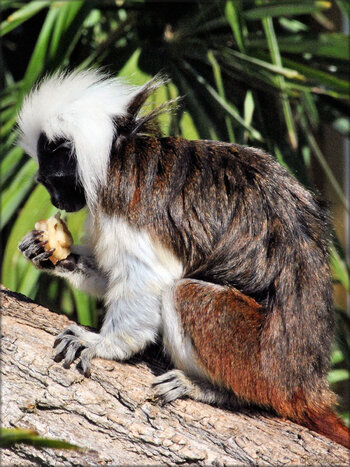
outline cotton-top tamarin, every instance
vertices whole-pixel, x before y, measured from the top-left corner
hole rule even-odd
[[[238,404],[257,404],[327,436],[349,448],[349,432],[330,408],[336,399],[326,380],[333,329],[332,288],[328,264],[327,216],[321,202],[288,174],[286,170],[269,155],[257,149],[215,141],[188,141],[182,138],[156,136],[154,120],[166,106],[144,114],[144,102],[163,82],[156,78],[140,88],[130,86],[92,70],[51,76],[40,83],[25,100],[19,116],[20,145],[39,165],[37,180],[47,188],[56,207],[70,212],[77,211],[87,204],[90,216],[86,246],[75,248],[67,258],[54,264],[47,260],[53,251],[44,249],[40,231],[31,231],[18,247],[36,267],[66,278],[77,288],[104,299],[106,314],[100,333],[94,333],[74,324],[56,338],[54,359],[68,367],[80,355],[80,365],[85,375],[90,375],[90,360],[95,357],[125,360],[143,349],[160,335],[176,369],[156,378],[156,393],[168,401],[187,395],[197,400],[211,402],[227,400]]]

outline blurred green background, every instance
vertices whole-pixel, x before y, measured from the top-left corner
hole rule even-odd
[[[163,116],[160,123],[165,134],[180,135],[189,139],[205,138],[236,142],[262,148],[273,154],[297,178],[305,185],[320,192],[331,201],[335,227],[331,258],[336,300],[337,332],[329,380],[342,399],[339,410],[344,419],[349,421],[349,408],[345,401],[349,379],[350,357],[350,321],[346,309],[349,275],[344,253],[346,237],[345,221],[348,211],[348,202],[344,193],[345,154],[344,141],[350,133],[349,37],[343,32],[350,15],[350,3],[346,0],[322,1],[306,0],[298,2],[286,0],[278,1],[250,0],[165,2],[120,0],[68,1],[27,1],[1,0],[1,20],[3,87],[1,98],[1,215],[2,283],[11,289],[25,294],[53,310],[66,314],[82,324],[96,326],[101,313],[101,305],[85,295],[72,289],[62,280],[40,273],[18,253],[17,245],[24,234],[34,228],[34,223],[55,213],[45,189],[33,182],[37,167],[16,145],[16,116],[24,96],[41,76],[59,68],[68,69],[102,66],[116,76],[126,77],[131,84],[142,84],[159,71],[166,73],[172,81],[158,91],[149,104],[154,106],[172,97],[184,96],[177,115]],[[81,240],[85,211],[67,215],[68,224],[77,244]]]

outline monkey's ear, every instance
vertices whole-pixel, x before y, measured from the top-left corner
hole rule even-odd
[[[160,87],[165,84],[169,81],[165,76],[158,74],[151,80],[144,85],[132,98],[129,103],[127,107],[127,113],[135,119],[137,116],[140,110],[148,98]]]

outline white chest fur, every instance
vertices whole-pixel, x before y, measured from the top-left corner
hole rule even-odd
[[[152,292],[156,295],[181,277],[183,268],[181,263],[173,254],[158,243],[145,231],[139,231],[129,225],[126,221],[119,218],[100,215],[97,221],[99,234],[95,241],[95,254],[98,265],[109,278],[109,283],[114,289],[118,296],[123,296],[136,293],[138,289],[146,287],[148,291]],[[118,290],[114,287],[120,283]]]
[[[105,303],[108,309],[102,332],[116,331],[124,336],[133,348],[132,341],[136,341],[142,337],[154,341],[161,328],[161,298],[164,291],[175,283],[182,275],[182,266],[172,253],[153,240],[147,232],[136,230],[125,221],[116,217],[111,217],[100,215],[95,221],[95,232],[99,232],[95,239],[94,244],[95,254],[98,265],[109,280],[105,297]]]

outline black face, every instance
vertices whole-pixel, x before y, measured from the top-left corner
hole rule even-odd
[[[70,154],[70,146],[68,141],[64,139],[58,139],[54,141],[49,141],[44,133],[41,133],[38,142],[38,154],[39,170],[37,176],[37,181],[46,187],[51,197],[52,204],[59,209],[69,212],[74,212],[79,210],[85,206],[86,202],[84,190],[79,179],[77,168],[77,163],[75,157]]]

